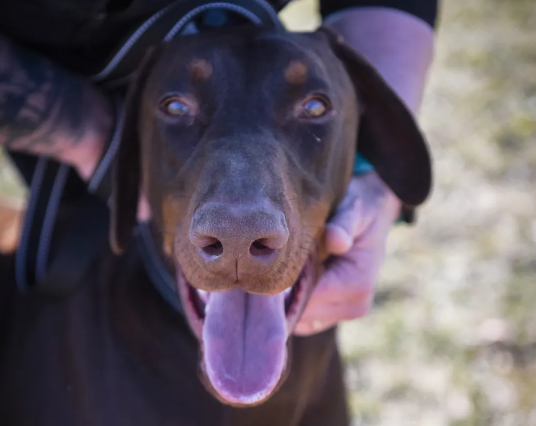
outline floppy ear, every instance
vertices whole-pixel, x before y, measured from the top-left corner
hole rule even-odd
[[[140,113],[143,90],[148,76],[158,55],[159,48],[151,48],[145,56],[132,81],[129,86],[126,97],[124,113],[124,119],[118,151],[115,158],[112,174],[110,244],[114,254],[121,254],[129,242],[137,223],[137,211],[141,181],[140,131],[139,124],[141,122]]]
[[[364,58],[343,42],[342,38],[333,31],[324,27],[318,30],[326,34],[333,51],[344,65],[354,85],[361,107],[362,113],[358,135],[357,150],[374,165],[375,169],[381,178],[407,207],[414,207],[424,202],[430,192],[432,181],[431,161],[425,140],[412,115],[399,98],[371,65]]]

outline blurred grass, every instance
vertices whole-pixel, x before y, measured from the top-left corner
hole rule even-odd
[[[466,2],[444,1],[441,10],[435,60],[421,112],[421,122],[431,144],[435,161],[435,187],[433,196],[420,213],[418,226],[411,228],[398,227],[391,235],[386,264],[382,272],[373,313],[366,318],[341,326],[340,340],[347,367],[347,379],[355,425],[407,426],[536,426],[536,5],[533,0],[471,0]],[[296,28],[311,29],[318,21],[309,17],[314,8],[313,2],[302,0],[295,4]],[[307,15],[310,27],[304,21]]]
[[[392,233],[373,312],[367,318],[345,324],[340,331],[340,341],[347,368],[349,399],[356,426],[536,426],[536,5],[533,0],[443,1],[435,61],[421,113],[421,123],[429,138],[435,159],[435,187],[433,196],[420,213],[418,226],[412,228],[398,227]],[[293,30],[311,30],[320,23],[313,0],[296,0],[285,12],[283,18]],[[0,157],[0,195],[17,204],[24,200],[17,178]]]
[[[22,184],[20,177],[14,170],[9,160],[3,151],[0,148],[0,204],[7,204],[14,207],[20,207],[24,205],[27,192],[25,187]]]

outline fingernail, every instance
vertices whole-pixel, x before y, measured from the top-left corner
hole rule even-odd
[[[347,250],[351,247],[352,243],[351,236],[347,233],[345,229],[338,225],[332,224],[327,226],[331,231],[335,233],[336,244],[337,248],[343,250]]]

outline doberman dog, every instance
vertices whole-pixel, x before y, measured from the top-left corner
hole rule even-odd
[[[151,425],[208,426],[339,426],[349,425],[342,370],[333,329],[305,339],[291,336],[320,272],[323,258],[321,247],[324,224],[343,195],[351,176],[356,148],[370,160],[383,180],[407,206],[417,206],[427,197],[431,183],[431,165],[425,141],[412,116],[371,66],[327,29],[301,34],[244,27],[188,36],[152,48],[141,65],[127,97],[124,129],[113,175],[111,241],[114,252],[104,249],[79,290],[64,299],[19,294],[6,284],[0,288],[0,424],[6,426],[147,426]],[[133,240],[140,187],[148,199],[152,214],[149,228],[161,259],[175,278],[184,316],[176,313],[153,288]]]

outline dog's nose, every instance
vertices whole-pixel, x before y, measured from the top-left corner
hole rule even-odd
[[[274,263],[281,251],[287,243],[289,234],[284,214],[270,205],[253,204],[249,205],[235,205],[220,203],[207,203],[197,210],[192,219],[190,231],[190,240],[197,249],[197,253],[207,268],[215,273],[248,275],[261,273]]]

